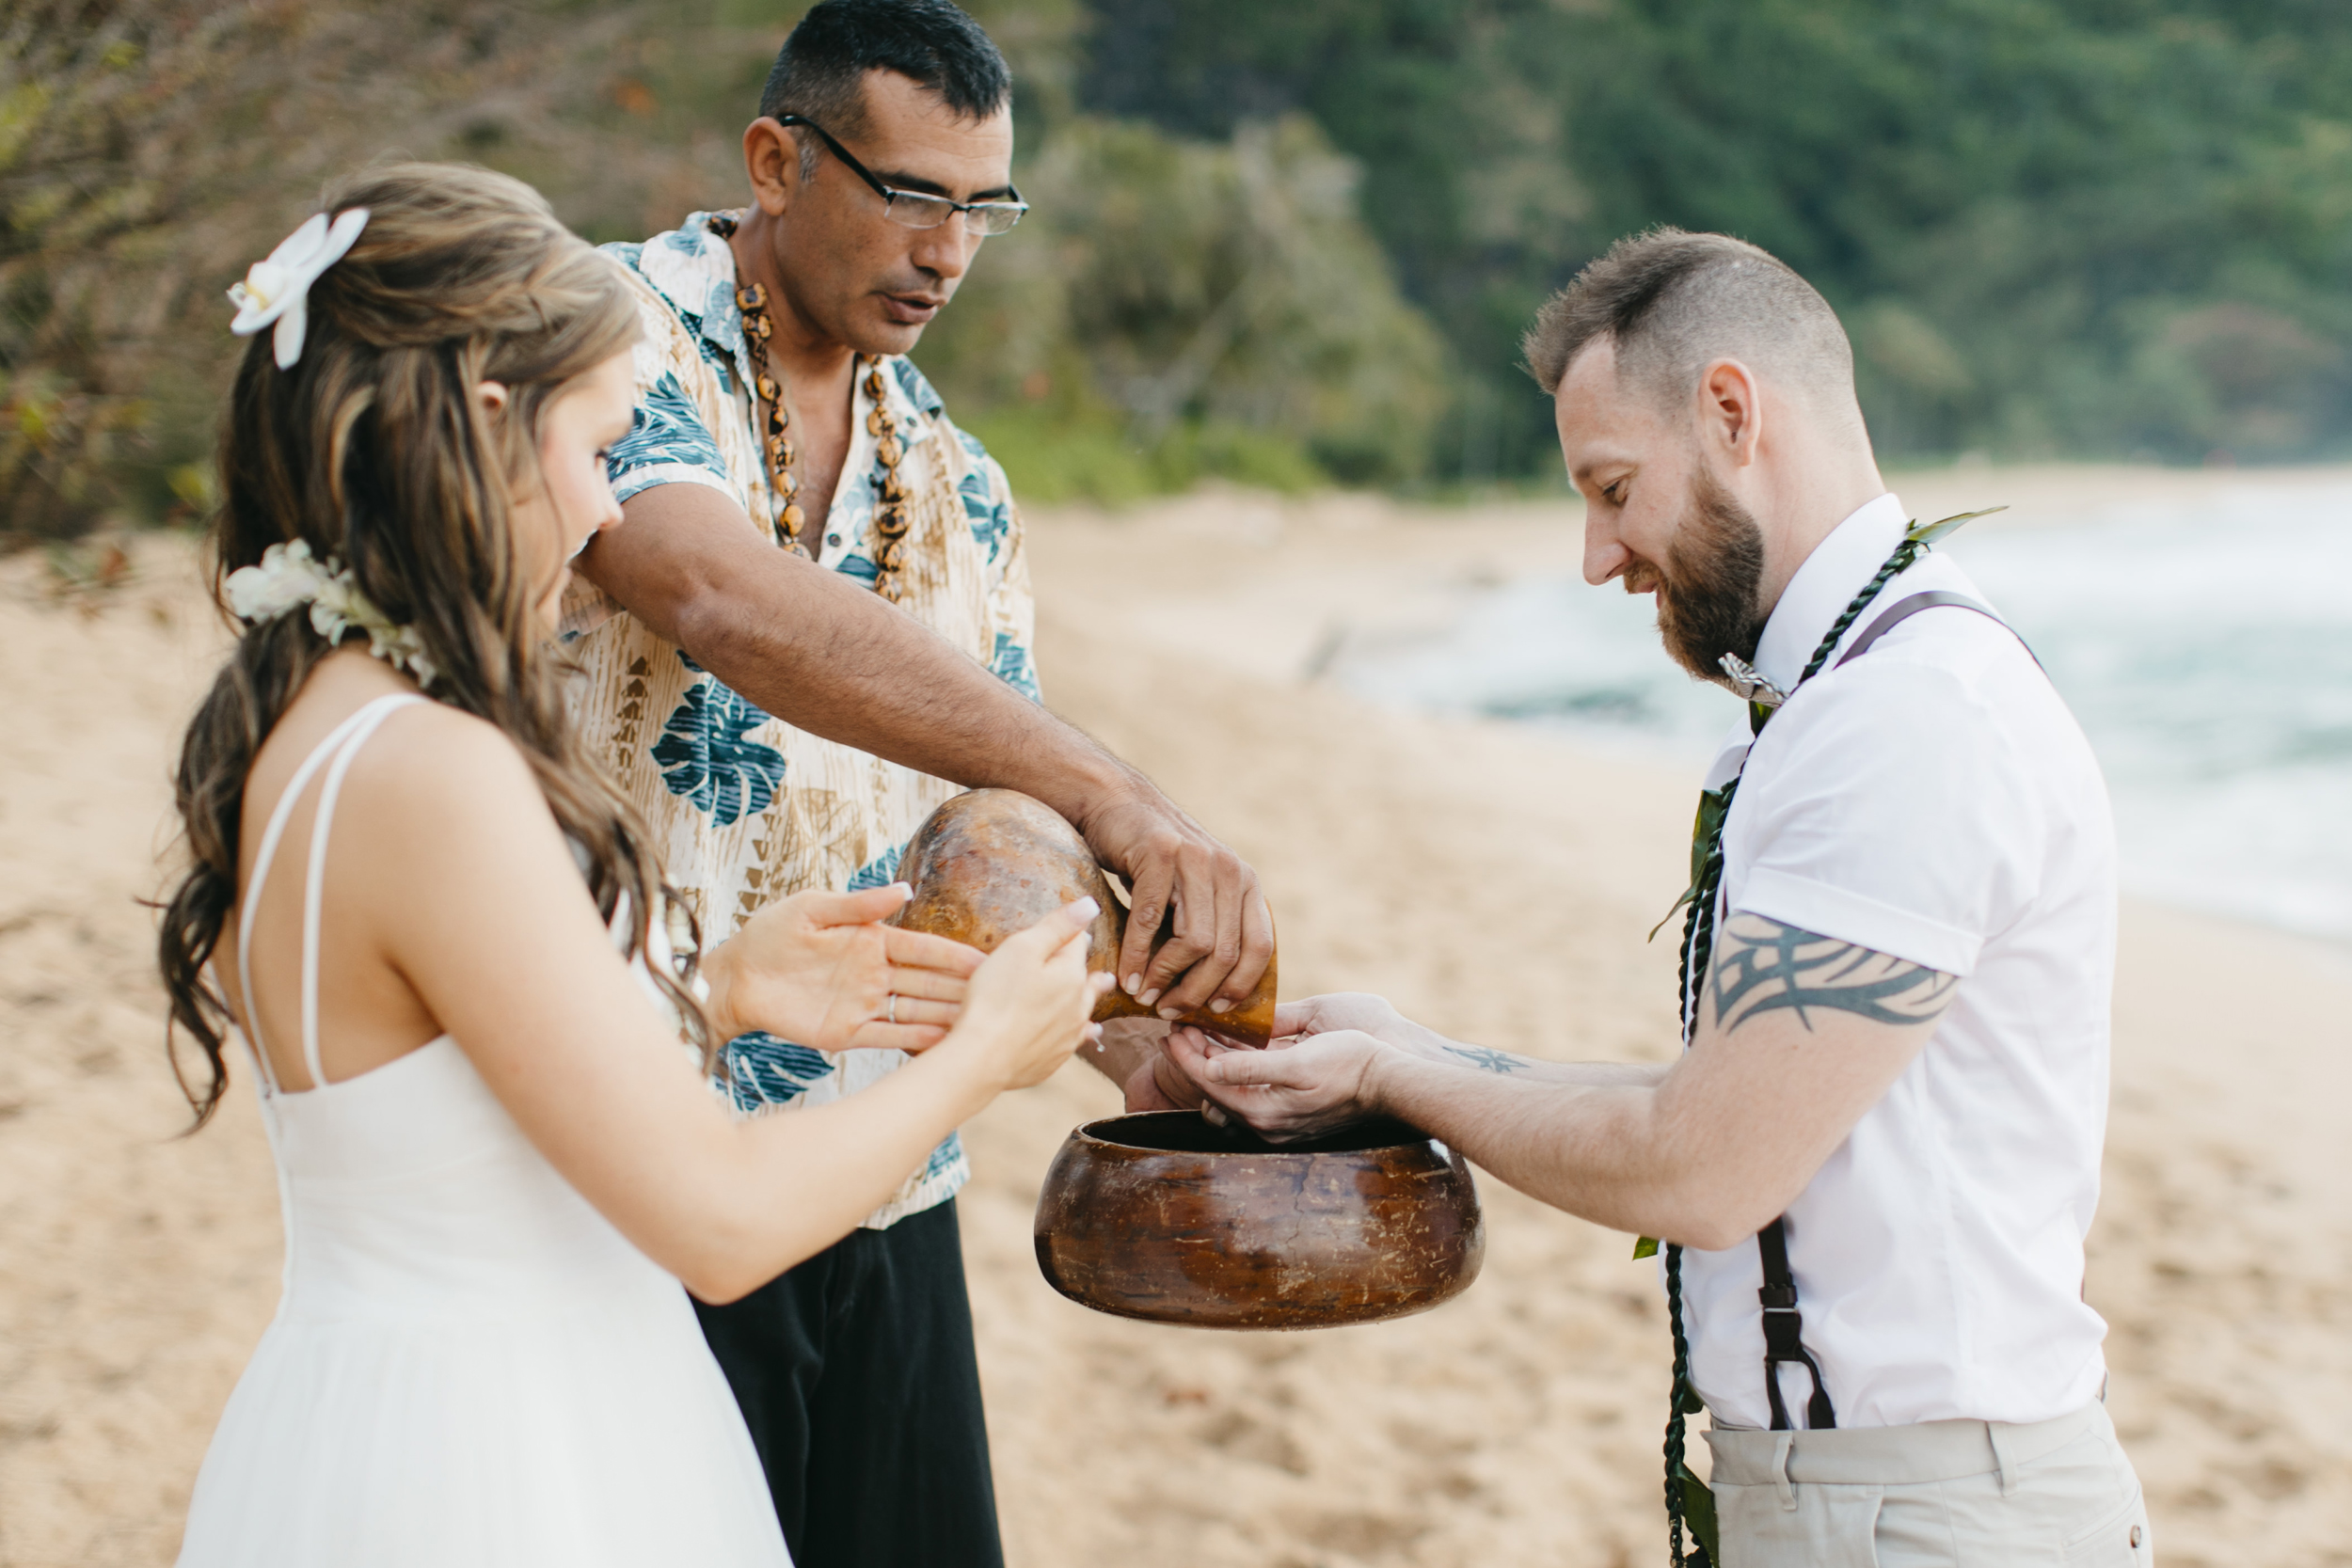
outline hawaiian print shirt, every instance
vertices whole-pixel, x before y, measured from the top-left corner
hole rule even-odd
[[[565,641],[586,675],[579,714],[594,744],[649,821],[668,874],[715,943],[768,901],[807,888],[859,890],[894,880],[903,847],[927,816],[959,787],[798,730],[766,714],[584,581],[565,606]],[[696,213],[681,228],[641,244],[606,245],[636,285],[644,331],[635,351],[637,406],[633,430],[609,452],[610,478],[620,499],[664,483],[706,484],[738,502],[749,518],[771,525],[783,509],[761,463],[732,252]],[[1001,467],[946,418],[941,399],[911,362],[896,356],[883,361],[883,388],[907,450],[898,470],[911,494],[900,606],[1034,700],[1033,605],[1020,518]],[[748,1034],[726,1047],[734,1099],[744,1115],[826,1102],[872,1085],[907,1060],[901,1052],[856,1051],[831,1055],[765,1034]],[[854,380],[850,445],[818,545],[818,563],[871,584],[877,576],[868,537],[882,478],[861,369]],[[960,1139],[953,1133],[866,1225],[878,1229],[950,1197],[970,1176]]]

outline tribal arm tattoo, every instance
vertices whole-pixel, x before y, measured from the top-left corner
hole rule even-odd
[[[1724,926],[1711,966],[1708,990],[1718,1027],[1726,1035],[1756,1016],[1775,1010],[1792,1010],[1810,1032],[1812,1010],[1843,1011],[1888,1025],[1905,1026],[1932,1022],[1948,1006],[1960,983],[1957,976],[1744,911],[1733,914]]]

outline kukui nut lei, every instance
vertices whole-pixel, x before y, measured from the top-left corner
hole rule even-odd
[[[771,371],[768,346],[773,331],[764,287],[755,280],[736,290],[756,399],[768,408],[761,451],[772,488],[785,503],[773,525],[779,546],[806,558],[812,553],[800,541],[805,515],[798,500],[797,449],[788,432],[789,415],[781,386]],[[908,492],[898,470],[906,451],[887,402],[880,359],[859,356],[866,367],[863,388],[871,404],[866,420],[867,430],[876,437],[876,456],[883,470],[872,524],[877,576],[875,591],[893,603],[900,600],[904,543],[910,529]],[[709,230],[723,239],[732,239],[740,223],[735,215],[722,213],[708,219]]]

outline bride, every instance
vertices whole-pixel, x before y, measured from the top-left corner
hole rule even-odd
[[[1082,1039],[1103,977],[1086,974],[1083,903],[1007,942],[993,956],[879,926],[906,890],[785,898],[691,963],[692,921],[664,896],[654,845],[568,724],[552,619],[573,554],[619,517],[600,452],[631,427],[634,310],[618,271],[561,227],[528,187],[476,168],[404,165],[352,179],[233,293],[249,334],[222,438],[217,562],[244,634],[186,734],[177,791],[194,864],[167,905],[160,953],[176,1021],[205,1058],[188,1091],[200,1125],[222,1095],[230,1026],[251,1046],[284,1209],[288,1250],[282,1303],[229,1402],[195,1488],[183,1565],[784,1565],[787,1557],[751,1442],[685,1295],[737,1297],[848,1233],[953,1129],[1003,1090],[1041,1081]],[[921,1054],[859,1096],[790,1117],[736,1122],[679,1036],[701,1048],[756,1028],[828,1049],[893,1046]]]

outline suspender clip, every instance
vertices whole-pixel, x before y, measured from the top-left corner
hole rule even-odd
[[[1820,1365],[1802,1341],[1802,1317],[1797,1307],[1797,1291],[1788,1260],[1785,1218],[1775,1218],[1758,1236],[1764,1283],[1757,1293],[1762,1307],[1762,1328],[1765,1343],[1764,1370],[1772,1431],[1792,1430],[1778,1380],[1779,1368],[1787,1363],[1804,1366],[1811,1379],[1813,1391],[1806,1407],[1808,1429],[1820,1430],[1836,1428],[1836,1417]]]

